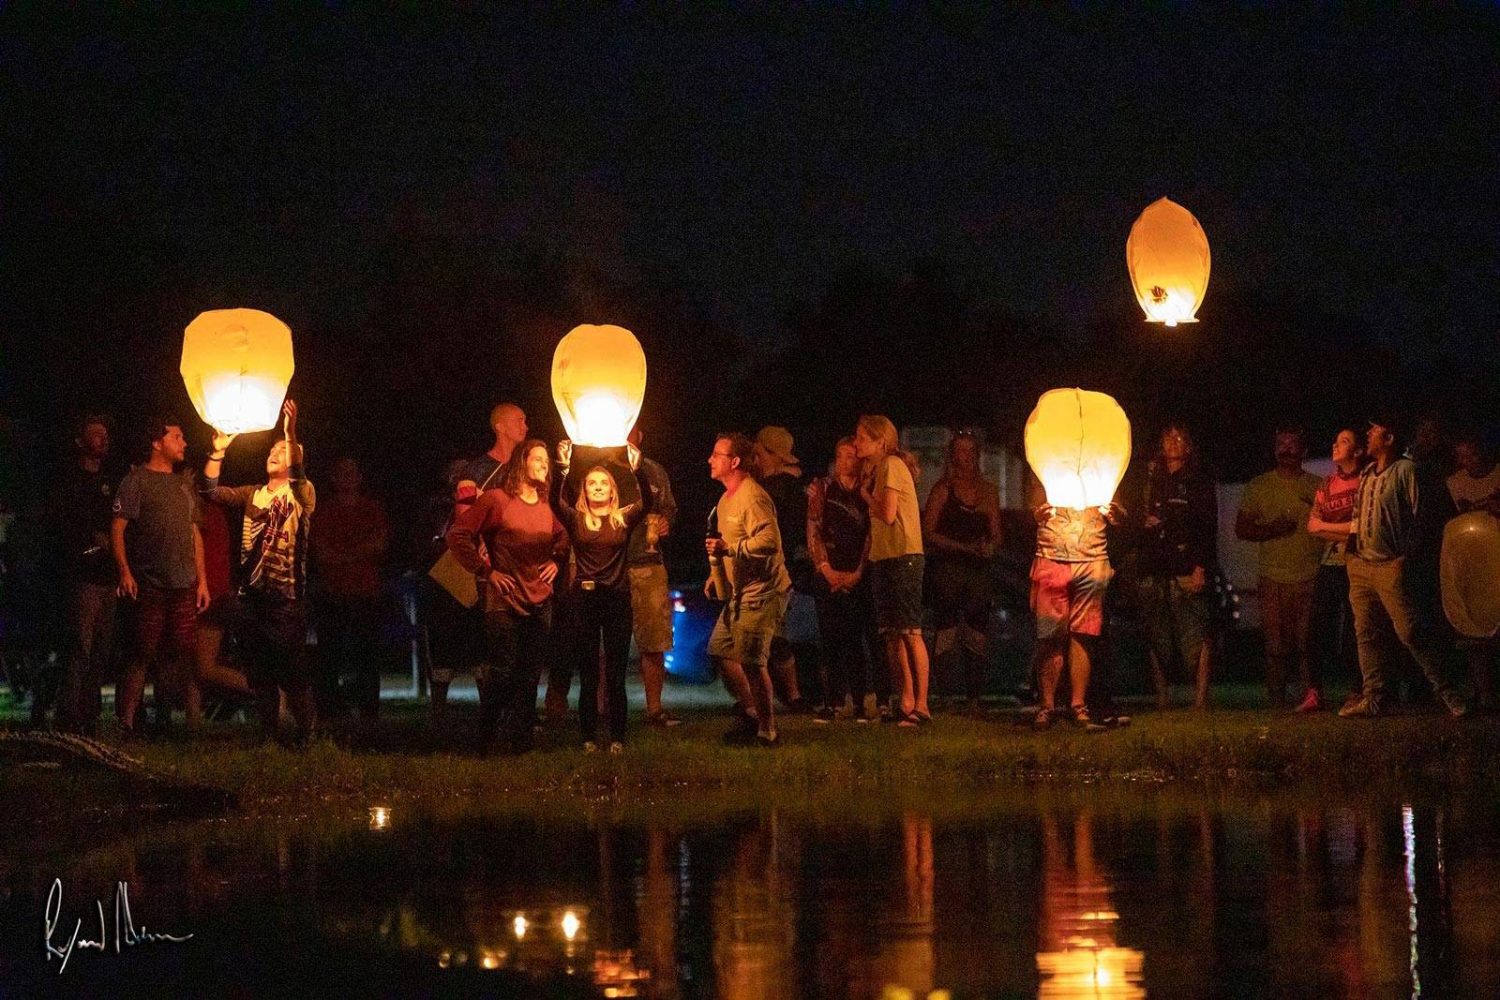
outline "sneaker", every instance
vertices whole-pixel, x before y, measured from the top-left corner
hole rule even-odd
[[[584,741],[583,747],[584,753],[597,753],[599,749],[598,744],[592,740]]]
[[[1042,709],[1037,711],[1033,718],[1033,727],[1039,731],[1044,731],[1050,729],[1054,720],[1054,713],[1046,709]]]
[[[1443,704],[1452,718],[1457,719],[1467,716],[1470,712],[1470,707],[1458,693],[1451,689],[1446,689],[1439,694],[1439,699]]]
[[[813,714],[813,722],[821,724],[828,724],[834,721],[836,717],[835,709],[825,706],[816,710]]]
[[[779,732],[773,731],[768,734],[757,733],[755,740],[760,747],[771,748],[778,746],[781,742]]]
[[[1381,714],[1380,698],[1375,695],[1361,695],[1360,697],[1342,707],[1339,711],[1339,716],[1345,718],[1374,718]]]
[[[1321,709],[1321,698],[1318,689],[1314,688],[1309,688],[1304,697],[1294,710],[1297,713],[1306,713],[1315,712]]]
[[[623,743],[619,741],[613,741],[609,744],[608,753],[612,755],[620,755],[624,753],[625,748]]]
[[[659,728],[668,728],[681,725],[681,720],[664,709],[657,712],[646,714],[645,721],[648,725]]]

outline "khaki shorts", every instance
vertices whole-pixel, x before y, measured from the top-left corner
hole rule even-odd
[[[671,599],[667,573],[664,565],[631,566],[628,570],[630,587],[633,632],[638,651],[647,654],[664,653],[672,650],[674,643]]]
[[[788,598],[783,594],[751,604],[732,601],[725,604],[716,622],[708,642],[708,653],[713,657],[735,661],[746,667],[762,667],[768,664],[772,640],[777,636],[787,608]]]

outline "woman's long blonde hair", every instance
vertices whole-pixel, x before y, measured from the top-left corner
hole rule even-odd
[[[623,529],[626,523],[624,510],[619,506],[619,496],[617,483],[611,473],[601,464],[590,469],[583,478],[574,508],[581,514],[586,525],[590,531],[599,531],[603,525],[603,520],[591,510],[587,497],[587,479],[596,472],[601,474],[606,478],[610,489],[609,508],[606,516],[611,525],[618,529]]]
[[[883,450],[881,457],[863,461],[865,476],[872,477],[884,456],[894,456],[899,458],[906,464],[914,483],[918,482],[920,475],[920,464],[914,455],[901,450],[897,428],[891,420],[883,415],[873,414],[861,415],[857,423],[857,428],[868,436],[881,444]]]

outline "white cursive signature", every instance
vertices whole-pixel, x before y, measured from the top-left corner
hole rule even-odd
[[[54,943],[54,935],[58,928],[62,904],[62,880],[58,878],[53,881],[44,910],[43,921],[43,934],[46,959],[49,963],[55,958],[61,959],[60,974],[65,971],[68,963],[75,951],[90,950],[105,952],[107,947],[107,933],[104,907],[101,900],[96,900],[99,931],[97,939],[80,938],[82,919],[77,920],[67,944],[61,947]],[[136,930],[131,916],[127,882],[116,882],[114,901],[114,952],[120,954],[122,946],[132,947],[141,944],[162,942],[184,943],[195,935],[175,935],[163,933],[149,933],[143,928]]]

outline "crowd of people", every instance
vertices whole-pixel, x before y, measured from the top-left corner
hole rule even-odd
[[[92,735],[101,722],[101,687],[118,673],[116,713],[127,739],[141,735],[146,681],[153,678],[158,718],[180,707],[190,731],[203,726],[205,698],[255,707],[268,735],[290,716],[293,742],[305,742],[328,714],[379,714],[382,571],[393,533],[381,504],[364,494],[359,464],[344,456],[331,465],[331,492],[321,497],[306,474],[296,402],[289,399],[258,483],[222,486],[221,466],[236,437],[216,430],[202,467],[186,470],[188,443],[176,419],[149,420],[150,453],[117,483],[106,473],[110,425],[101,415],[83,419],[56,507],[67,622],[55,679],[34,685],[38,722],[51,708],[57,728]],[[950,437],[943,475],[919,502],[919,467],[888,418],[868,414],[836,445],[825,475],[804,476],[791,433],[780,426],[714,435],[706,473],[721,489],[705,535],[706,596],[719,605],[707,651],[735,706],[728,742],[777,746],[776,710],[809,713],[817,723],[885,721],[905,730],[930,724],[932,656],[954,664],[963,709],[979,715],[991,671],[992,571],[1004,530],[996,484],[982,474],[980,438],[964,430]],[[434,724],[444,726],[455,669],[473,670],[485,746],[507,754],[527,752],[543,725],[565,726],[574,676],[580,740],[585,751],[624,752],[630,731],[626,682],[632,641],[639,658],[647,725],[669,729],[680,722],[663,705],[666,655],[673,649],[673,602],[661,542],[681,527],[669,472],[645,454],[639,428],[622,449],[597,449],[531,438],[522,408],[505,402],[491,412],[492,448],[449,469],[450,494],[417,515],[430,539],[419,597]],[[1462,510],[1500,511],[1500,468],[1478,432],[1459,434],[1449,470],[1419,433],[1407,448],[1395,415],[1337,432],[1326,478],[1305,472],[1306,441],[1295,427],[1274,433],[1275,467],[1247,484],[1233,531],[1257,546],[1267,699],[1280,708],[1295,677],[1297,713],[1323,710],[1329,683],[1355,687],[1340,716],[1380,715],[1396,657],[1404,648],[1443,708],[1456,718],[1472,708],[1457,669],[1459,645],[1438,614],[1437,554],[1445,520]],[[1032,664],[1038,730],[1064,720],[1099,731],[1129,723],[1113,703],[1109,609],[1123,602],[1136,607],[1159,706],[1168,706],[1169,675],[1186,674],[1196,709],[1207,709],[1219,648],[1214,604],[1218,557],[1218,498],[1185,425],[1164,426],[1137,500],[1078,510],[1052,507],[1034,478],[1028,500],[1037,529],[1028,590],[1037,636]],[[1491,642],[1464,644],[1475,699],[1489,703]],[[113,658],[117,605],[129,604],[127,648]],[[316,623],[317,658],[308,657],[308,622]]]

